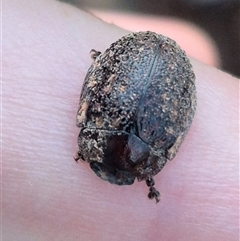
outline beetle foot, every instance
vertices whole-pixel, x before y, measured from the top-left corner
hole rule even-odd
[[[79,160],[82,160],[80,161],[85,162],[83,159],[83,158],[80,151],[77,151],[74,156],[75,157],[73,157],[76,162],[78,163]]]
[[[101,52],[94,49],[93,48],[90,52],[90,55],[93,60],[95,60],[101,53]]]
[[[155,198],[157,204],[160,200],[160,194],[158,190],[154,187],[153,187],[155,184],[155,182],[153,178],[151,177],[147,179],[146,182],[147,186],[150,187],[149,190],[148,198],[151,199]]]
[[[78,162],[80,158],[79,151],[77,151],[74,156],[75,157],[73,157],[76,162],[78,163]]]

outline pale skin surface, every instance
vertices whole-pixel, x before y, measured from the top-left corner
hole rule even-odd
[[[3,106],[2,114],[3,120],[2,187],[2,241],[18,240],[130,240],[199,240],[238,241],[238,134],[238,92],[239,80],[227,74],[192,59],[192,63],[197,77],[198,104],[197,111],[193,124],[176,158],[167,165],[156,178],[156,186],[162,194],[162,199],[157,205],[146,197],[148,190],[144,182],[122,187],[109,184],[96,177],[87,164],[73,162],[73,156],[77,149],[77,136],[79,131],[74,124],[82,82],[92,61],[89,57],[89,51],[93,48],[102,51],[127,32],[113,25],[107,24],[73,7],[59,2],[43,0],[21,1],[8,0],[3,3]]]

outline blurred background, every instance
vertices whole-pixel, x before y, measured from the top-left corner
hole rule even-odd
[[[134,31],[131,24],[134,20],[135,15],[140,29],[135,30],[146,30],[148,24],[150,30],[154,31],[154,27],[160,18],[162,26],[163,19],[173,18],[177,22],[187,22],[196,25],[200,32],[204,33],[208,40],[207,43],[210,47],[213,56],[202,56],[207,60],[203,62],[216,66],[233,75],[240,77],[240,0],[137,0],[133,1],[129,0],[103,0],[99,1],[89,0],[60,0],[91,12],[106,21],[112,23],[129,30]],[[197,41],[200,35],[196,34],[188,44],[195,44],[194,49],[200,53],[201,49]],[[178,35],[174,36],[169,36],[167,33],[168,30],[160,26],[160,30],[162,28],[163,32],[156,31],[172,38],[178,42],[177,37],[180,34],[184,34],[184,30],[177,33]],[[188,53],[194,57],[194,54]],[[214,58],[208,61],[208,58]],[[180,46],[184,48],[179,42]]]

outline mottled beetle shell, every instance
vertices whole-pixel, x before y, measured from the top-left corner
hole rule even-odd
[[[139,181],[151,178],[161,170],[167,161],[174,158],[191,124],[196,108],[196,100],[195,77],[190,63],[184,51],[171,39],[151,32],[140,32],[126,35],[114,43],[103,53],[97,56],[87,73],[82,90],[77,118],[77,126],[81,128],[78,140],[80,158],[89,163],[94,172],[103,179],[115,184],[122,185],[132,184],[136,177]]]

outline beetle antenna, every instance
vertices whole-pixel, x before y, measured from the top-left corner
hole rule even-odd
[[[149,190],[149,194],[148,195],[149,199],[151,199],[155,198],[157,204],[160,200],[160,194],[158,190],[154,187],[155,183],[154,179],[152,177],[148,177],[150,178],[146,179],[146,183],[149,188],[150,186]]]

